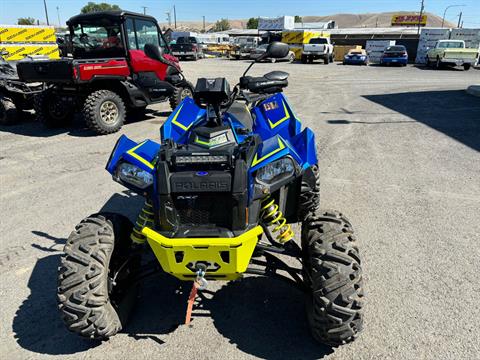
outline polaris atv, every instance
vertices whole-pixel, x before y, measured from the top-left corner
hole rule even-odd
[[[15,63],[9,62],[6,61],[3,56],[8,55],[8,52],[4,51],[0,55],[0,125],[10,125],[15,123],[18,118],[18,111],[29,110],[33,108],[33,103],[34,95],[40,93],[44,87],[43,83],[35,83],[27,84],[19,79],[16,68]]]
[[[120,331],[125,324],[139,280],[155,272],[155,267],[182,280],[194,282],[187,307],[186,324],[190,321],[192,306],[197,291],[205,287],[209,280],[236,280],[247,274],[276,277],[289,281],[305,291],[307,299],[307,316],[313,336],[319,341],[335,346],[354,340],[362,328],[363,285],[359,253],[352,226],[347,218],[337,211],[319,211],[319,175],[314,133],[307,127],[303,128],[282,91],[288,84],[287,73],[275,70],[261,77],[246,76],[247,70],[232,91],[225,78],[199,79],[192,98],[186,97],[161,127],[161,143],[148,140],[137,143],[121,135],[105,167],[116,181],[145,197],[145,203],[134,225],[122,215],[106,213],[92,215],[81,221],[67,241],[59,270],[58,298],[63,320],[71,331],[95,339],[106,339]],[[264,55],[280,59],[290,50],[286,44],[273,42]],[[296,243],[290,223],[301,222],[301,242]],[[146,255],[145,242],[157,258],[151,265],[140,258]],[[281,257],[294,257],[302,265],[297,268],[289,266]],[[162,57],[161,48],[150,49],[157,59]]]
[[[63,52],[71,53],[73,57],[56,60],[24,62],[18,65],[18,71],[21,79],[27,82],[45,81],[49,86],[47,90],[35,99],[35,108],[38,119],[50,127],[64,126],[72,119],[75,110],[81,110],[87,126],[100,135],[118,131],[125,121],[127,112],[141,112],[150,104],[169,100],[172,110],[187,96],[192,96],[193,86],[183,76],[178,61],[170,52],[155,18],[126,11],[107,11],[77,15],[68,20],[70,34],[66,39]],[[160,61],[154,60],[144,51],[146,43],[163,47],[165,54]]]

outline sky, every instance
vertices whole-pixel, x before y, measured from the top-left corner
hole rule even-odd
[[[278,0],[245,0],[241,1],[229,0],[166,0],[98,0],[118,5],[123,9],[139,12],[143,12],[142,6],[146,6],[147,14],[155,16],[160,23],[166,22],[166,12],[171,11],[173,20],[173,6],[176,6],[177,21],[186,21],[190,20],[201,21],[203,16],[210,22],[220,18],[241,19],[260,16],[271,17],[286,15],[316,15],[321,16],[339,13],[359,13],[397,11],[406,11],[419,12],[421,0]],[[425,11],[442,16],[446,7],[453,4],[466,5],[462,7],[449,8],[445,19],[457,22],[459,11],[463,12],[464,27],[480,28],[480,0],[425,0]],[[46,23],[43,0],[0,0],[0,24],[16,24],[18,17],[32,17]],[[58,14],[63,25],[69,17],[79,13],[81,7],[89,1],[88,0],[46,0],[50,24],[59,25]]]

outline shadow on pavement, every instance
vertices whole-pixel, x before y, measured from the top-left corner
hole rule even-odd
[[[0,132],[10,133],[19,135],[35,137],[50,137],[66,133],[70,136],[75,137],[89,137],[98,136],[97,134],[86,127],[81,116],[77,114],[70,124],[66,124],[65,127],[55,128],[48,128],[39,122],[35,121],[34,113],[25,113],[17,124],[7,125],[0,125]],[[127,127],[131,124],[142,121],[158,119],[158,124],[162,124],[171,112],[158,111],[151,109],[146,109],[145,111],[132,113],[127,116],[127,122],[122,126]]]
[[[413,66],[420,70],[441,71],[464,71],[464,69],[460,67],[448,66],[443,66],[439,68],[441,69],[436,69],[432,66],[428,66],[423,64],[417,64]]]
[[[317,359],[333,352],[332,348],[321,344],[317,344],[310,334],[305,313],[305,307],[304,294],[288,284],[277,280],[260,277],[248,277],[240,281],[229,282],[216,292],[211,300],[203,306],[209,309],[217,330],[243,351],[254,356],[267,359]]]
[[[60,255],[52,255],[39,259],[34,266],[28,285],[31,293],[23,302],[17,311],[14,318],[12,327],[15,339],[21,347],[30,351],[42,354],[49,354],[54,355],[78,353],[99,345],[98,341],[94,343],[83,339],[67,331],[60,317],[57,307],[56,297],[57,275],[57,269],[60,259]]]
[[[358,124],[379,125],[391,124],[406,123],[415,123],[415,121],[358,121],[346,120],[342,119],[344,120],[327,120],[327,124],[338,125]]]
[[[475,97],[469,95],[463,90],[450,90],[446,91],[433,91],[370,95],[363,96],[369,100],[406,116],[412,119],[422,123],[454,139],[475,150],[480,151],[480,101]]]
[[[32,247],[50,254],[37,260],[28,283],[30,294],[23,302],[17,311],[12,326],[15,338],[20,346],[30,351],[45,354],[57,355],[62,354],[74,354],[99,345],[101,343],[82,339],[78,336],[68,332],[61,320],[57,307],[56,293],[57,283],[57,271],[60,261],[60,254],[67,239],[53,236],[45,232],[37,230],[32,230],[32,234],[52,241],[52,246],[42,246],[32,242]],[[126,189],[122,194],[115,193],[98,212],[118,212],[134,219],[143,204],[143,198]],[[152,309],[155,304],[151,304]]]

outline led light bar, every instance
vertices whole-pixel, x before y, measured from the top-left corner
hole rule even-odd
[[[176,156],[175,157],[175,163],[178,164],[192,164],[203,163],[201,164],[210,163],[227,163],[228,161],[228,156],[226,155],[188,155],[190,156],[184,155],[178,155]]]

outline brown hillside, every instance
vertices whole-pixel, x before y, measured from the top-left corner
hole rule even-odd
[[[330,20],[335,20],[338,28],[357,27],[390,27],[391,17],[395,14],[410,14],[413,12],[404,12],[401,11],[397,12],[372,13],[360,14],[338,14],[322,16],[303,16],[303,22],[324,22]],[[182,31],[200,31],[203,25],[201,21],[177,21],[177,30]],[[432,27],[441,27],[442,18],[432,13],[426,13],[427,17],[427,26]],[[229,21],[232,29],[237,29],[246,28],[247,19],[234,19]],[[215,24],[206,22],[206,30],[209,31]],[[445,23],[445,27],[455,27],[453,23],[446,21]],[[161,23],[161,26],[169,27],[167,23]]]
[[[303,16],[303,22],[321,22],[331,20],[335,20],[336,24],[339,28],[358,27],[390,27],[392,15],[401,14],[410,14],[413,12],[386,12],[382,13],[351,14],[337,14],[325,16]],[[427,17],[427,27],[441,27],[442,18],[432,13],[426,13]],[[449,27],[454,27],[455,25],[447,21],[446,21],[444,26]]]

